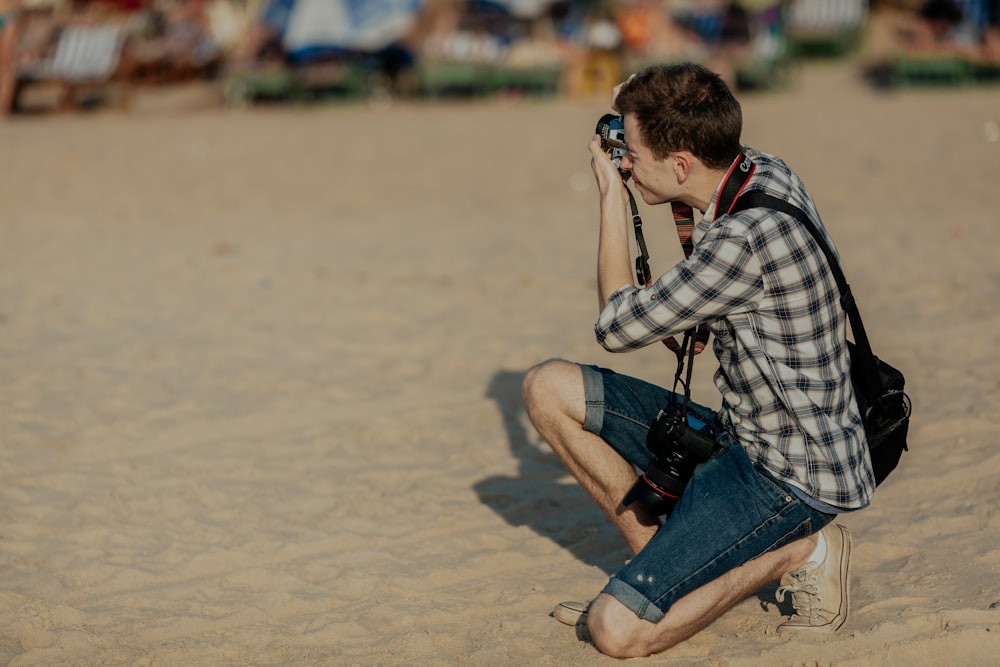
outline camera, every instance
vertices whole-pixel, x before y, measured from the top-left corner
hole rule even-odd
[[[647,436],[647,445],[655,457],[624,498],[623,505],[628,507],[635,501],[654,516],[669,516],[692,476],[696,466],[708,459],[717,444],[712,426],[683,411],[668,408],[660,411]]]
[[[613,114],[606,114],[598,121],[595,133],[600,136],[602,148],[606,151],[610,151],[611,161],[621,170],[621,161],[626,152],[624,125],[622,116]]]

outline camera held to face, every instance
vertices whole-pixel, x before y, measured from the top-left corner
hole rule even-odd
[[[658,414],[647,435],[647,446],[654,455],[654,459],[622,500],[624,507],[636,502],[655,516],[669,515],[690,480],[697,465],[707,460],[716,445],[714,429],[687,412],[686,406],[679,408],[672,404]],[[595,133],[600,137],[601,144],[626,181],[631,174],[620,167],[627,150],[625,141],[624,118],[620,115],[606,114],[598,121]],[[634,200],[629,192],[637,243],[642,253],[636,258],[637,279],[640,284],[648,284],[650,279],[645,244],[640,231],[641,224]]]
[[[623,117],[619,115],[606,114],[598,121],[595,133],[600,136],[602,148],[606,151],[610,151],[611,161],[621,170],[621,161],[627,150],[625,139]]]
[[[670,514],[692,476],[696,466],[708,459],[716,444],[713,427],[680,410],[661,410],[648,432],[647,445],[656,456],[623,499],[623,506],[637,502],[652,515],[661,516]]]

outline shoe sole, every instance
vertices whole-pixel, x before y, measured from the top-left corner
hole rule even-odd
[[[840,570],[843,583],[843,593],[841,603],[841,608],[836,618],[840,619],[839,622],[831,626],[834,632],[838,631],[845,623],[850,613],[850,559],[852,548],[852,538],[850,532],[843,526],[837,524],[837,527],[841,534],[844,545],[841,554]]]
[[[582,602],[563,602],[556,606],[552,614],[555,619],[564,624],[571,626],[587,625],[587,621],[589,604]]]

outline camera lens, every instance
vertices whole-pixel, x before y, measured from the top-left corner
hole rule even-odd
[[[654,485],[645,473],[636,482],[624,498],[623,505],[627,507],[635,502],[655,516],[669,515],[679,498],[669,494]]]
[[[651,513],[658,516],[669,515],[694,473],[696,466],[707,459],[714,445],[714,438],[707,433],[697,431],[687,426],[684,416],[675,412],[661,412],[650,428],[648,436],[648,447],[657,455],[626,495],[622,502],[625,507],[637,502]]]

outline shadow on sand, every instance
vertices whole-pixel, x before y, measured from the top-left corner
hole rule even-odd
[[[513,526],[525,526],[569,551],[582,562],[601,568],[610,575],[618,570],[629,554],[624,541],[605,515],[570,476],[556,456],[536,434],[523,409],[521,387],[526,372],[501,370],[494,374],[486,390],[486,395],[495,401],[502,417],[511,452],[518,461],[518,474],[509,476],[497,475],[478,480],[473,487],[482,502]]]
[[[474,487],[481,501],[513,526],[526,526],[571,552],[581,562],[600,568],[609,575],[618,571],[630,554],[622,538],[604,514],[570,476],[556,456],[536,434],[524,411],[521,396],[521,386],[526,372],[505,370],[494,373],[485,394],[495,401],[501,414],[511,452],[519,463],[518,474],[513,476],[491,476],[477,482]],[[765,586],[754,595],[763,611],[775,605],[781,614],[787,616],[792,612],[790,602],[776,603],[775,592],[778,587],[777,582]]]

